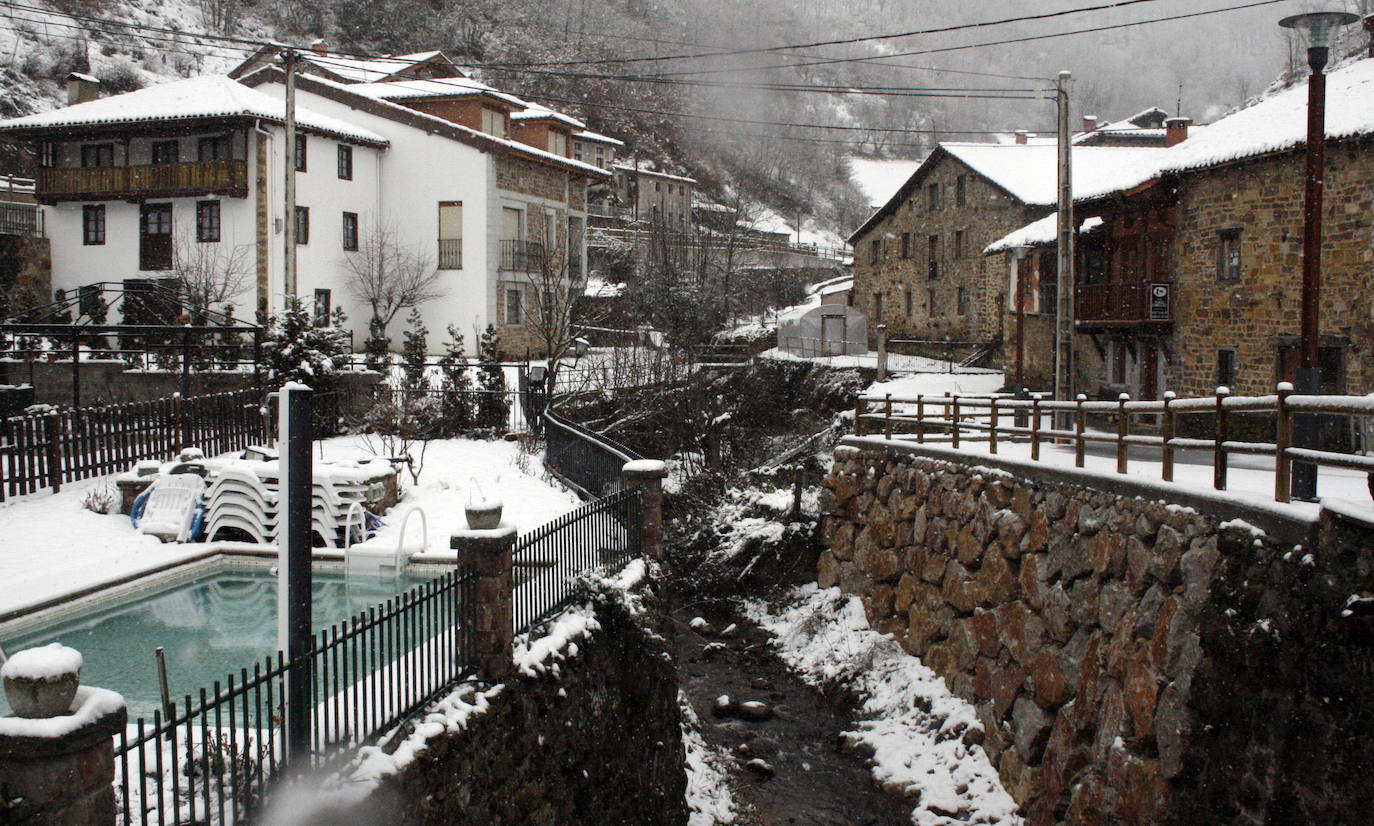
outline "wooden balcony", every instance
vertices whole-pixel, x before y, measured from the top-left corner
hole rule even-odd
[[[1077,328],[1115,328],[1137,326],[1167,325],[1173,323],[1172,312],[1173,285],[1169,282],[1150,283],[1135,281],[1078,285],[1075,289],[1074,321]]]
[[[84,168],[43,168],[38,170],[35,193],[37,200],[43,203],[78,200],[105,200],[170,197],[203,194],[223,194],[235,197],[247,197],[248,179],[246,163],[242,159],[149,165]]]

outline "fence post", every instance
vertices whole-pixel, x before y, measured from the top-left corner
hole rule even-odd
[[[1041,422],[1041,418],[1039,408],[1041,399],[1039,393],[1032,395],[1032,400],[1030,446],[1031,459],[1034,461],[1039,461],[1039,434]]]
[[[120,702],[107,713],[78,725],[62,734],[31,736],[7,732],[0,735],[0,786],[5,792],[6,823],[51,823],[116,824],[119,812],[114,789],[115,763],[112,741],[126,730],[127,710]],[[46,720],[68,727],[61,717]],[[99,693],[101,689],[84,689]]]
[[[1086,394],[1077,394],[1075,401],[1076,406],[1075,413],[1075,466],[1080,468],[1085,466],[1085,451],[1086,441],[1085,437],[1086,423],[1086,412],[1084,406],[1087,400]]]
[[[174,453],[179,453],[188,447],[185,437],[186,427],[183,396],[179,393],[173,393],[171,399],[176,436],[171,440],[175,445]]]
[[[657,562],[663,562],[662,533],[662,480],[668,476],[665,463],[658,460],[637,460],[626,463],[621,470],[626,490],[639,489],[642,495],[641,528],[641,552],[644,556]]]
[[[855,436],[866,436],[866,426],[864,417],[867,413],[867,400],[861,396],[855,401]]]
[[[1176,430],[1175,414],[1171,407],[1171,403],[1176,397],[1175,391],[1167,391],[1163,393],[1162,450],[1162,480],[1168,482],[1173,482],[1175,450],[1172,443]]]
[[[950,408],[951,432],[951,447],[958,449],[960,436],[960,422],[959,397],[957,393],[952,396]]]
[[[513,589],[513,550],[517,532],[515,526],[504,524],[492,530],[459,530],[451,534],[450,546],[456,553],[458,564],[470,564],[476,577],[473,592],[475,603],[469,615],[474,617],[470,638],[474,650],[462,653],[475,664],[479,678],[494,682],[503,679],[512,670],[512,647],[514,632]]]
[[[923,394],[918,393],[916,400],[916,421],[917,443],[923,443],[925,430],[924,425],[924,407]]]
[[[876,329],[877,333],[877,381],[882,381],[886,380],[887,376],[888,359],[887,354],[887,326],[884,324],[879,324]]]
[[[1130,434],[1130,417],[1125,408],[1126,404],[1130,399],[1130,394],[1122,392],[1118,397],[1118,426],[1116,459],[1117,463],[1117,473],[1122,474],[1127,473],[1129,450],[1127,440]]]
[[[998,399],[994,396],[990,400],[989,429],[989,450],[990,454],[996,454],[998,449],[997,437],[998,417],[997,403]]]
[[[1229,439],[1229,417],[1223,402],[1230,392],[1228,387],[1220,386],[1215,390],[1216,402],[1215,414],[1216,418],[1216,429],[1214,447],[1214,488],[1218,490],[1225,490],[1227,483],[1227,455],[1223,444]]]
[[[1291,480],[1292,462],[1287,452],[1292,442],[1292,417],[1287,404],[1288,397],[1293,394],[1293,385],[1288,382],[1281,382],[1277,386],[1275,459],[1276,463],[1274,499],[1279,502],[1291,502]]]
[[[885,415],[884,430],[885,438],[889,440],[893,438],[892,404],[891,393],[885,394]]]
[[[60,491],[63,475],[63,453],[61,445],[61,426],[60,413],[52,412],[44,416],[49,485],[55,493]]]

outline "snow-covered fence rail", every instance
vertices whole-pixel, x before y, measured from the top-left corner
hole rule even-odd
[[[1179,451],[1210,451],[1214,489],[1226,490],[1230,455],[1252,455],[1274,457],[1274,500],[1291,502],[1293,462],[1374,473],[1374,456],[1294,446],[1294,417],[1301,415],[1374,416],[1374,396],[1297,395],[1287,382],[1278,385],[1276,394],[1250,397],[1232,396],[1221,386],[1213,397],[1179,399],[1170,391],[1160,400],[1133,401],[1124,393],[1115,401],[1089,401],[1082,394],[1074,401],[1047,400],[1034,393],[1030,399],[1018,399],[1005,395],[867,395],[856,400],[855,433],[863,437],[874,427],[887,439],[946,441],[957,450],[963,442],[986,442],[987,452],[997,454],[1000,440],[1029,442],[1031,460],[1040,462],[1042,444],[1072,444],[1075,466],[1083,468],[1088,444],[1108,444],[1114,447],[1117,474],[1129,473],[1131,447],[1158,449],[1162,481],[1172,482]],[[1228,437],[1235,417],[1240,414],[1271,415],[1274,420],[1275,442],[1239,441]],[[1213,438],[1188,438],[1179,435],[1179,416],[1208,417]],[[1088,428],[1088,416],[1105,417],[1117,424],[1114,432]],[[1151,419],[1149,432],[1139,431],[1139,418]]]
[[[58,490],[63,483],[127,470],[132,463],[147,459],[166,459],[192,444],[211,454],[241,449],[264,439],[264,426],[260,395],[253,389],[186,398],[178,396],[142,402],[79,409],[56,409],[7,419],[0,423],[0,502],[6,497],[31,493],[47,488]]]

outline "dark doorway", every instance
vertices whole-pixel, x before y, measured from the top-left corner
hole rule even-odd
[[[140,219],[140,270],[150,270],[163,271],[172,269],[173,250],[172,237],[172,205],[168,203],[142,205]]]

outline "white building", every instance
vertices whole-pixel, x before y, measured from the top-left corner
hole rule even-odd
[[[494,323],[507,353],[537,352],[540,344],[529,323],[542,273],[554,268],[576,279],[583,271],[587,185],[608,179],[608,172],[571,158],[570,136],[580,125],[542,116],[527,119],[532,146],[513,133],[510,117],[531,105],[462,76],[347,84],[308,72],[298,77],[296,169],[297,295],[321,309],[344,307],[360,346],[371,312],[348,287],[348,262],[379,228],[440,270],[443,297],[420,308],[436,349],[450,323],[467,336],[471,350],[476,332]],[[133,283],[172,276],[178,256],[238,257],[252,270],[244,293],[231,299],[241,317],[254,308],[270,311],[282,306],[285,210],[284,79],[280,70],[264,66],[237,79],[202,76],[0,123],[0,132],[31,140],[40,165],[36,195],[49,213],[54,288],[68,290],[103,281]],[[398,343],[402,318],[388,332]]]

